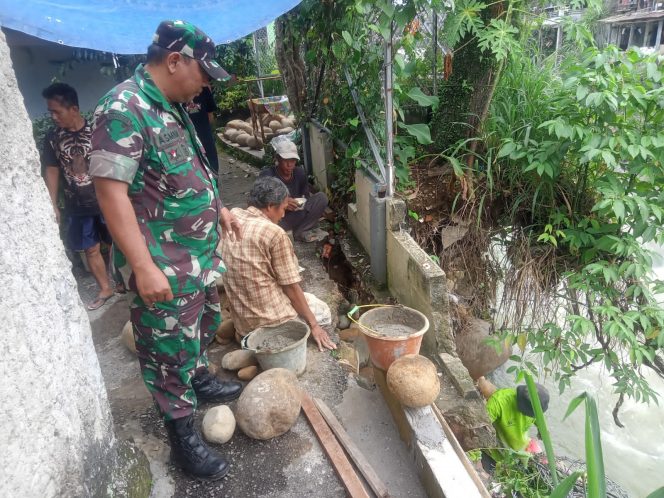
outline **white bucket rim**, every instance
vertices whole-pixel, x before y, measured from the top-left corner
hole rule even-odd
[[[307,341],[311,333],[310,327],[305,323],[299,320],[287,320],[287,321],[277,325],[260,327],[250,332],[242,339],[241,343],[242,349],[254,352],[255,355],[273,355],[289,351],[301,345],[302,343]],[[283,327],[288,322],[295,322],[304,326],[306,332],[302,338],[283,348],[276,350],[264,350],[249,348],[248,343],[251,336],[257,332],[267,330]]]

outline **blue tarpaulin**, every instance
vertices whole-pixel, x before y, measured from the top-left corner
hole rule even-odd
[[[177,0],[0,0],[0,25],[46,40],[69,46],[92,49],[120,54],[144,54],[158,24],[163,20],[181,19],[192,23],[208,34],[216,44],[228,43],[253,32],[267,25],[279,16],[299,4],[299,0]]]

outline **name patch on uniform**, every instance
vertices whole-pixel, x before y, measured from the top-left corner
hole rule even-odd
[[[171,129],[167,128],[163,128],[159,133],[157,137],[157,145],[159,149],[164,149],[184,139],[184,135],[181,130],[175,128]]]
[[[157,145],[159,152],[166,154],[168,161],[171,165],[180,165],[190,160],[191,156],[190,149],[185,138],[184,134],[181,129],[173,128],[175,129],[163,128],[157,137]]]

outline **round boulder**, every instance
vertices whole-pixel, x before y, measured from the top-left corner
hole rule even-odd
[[[428,359],[420,355],[408,354],[399,358],[389,367],[386,378],[389,389],[403,405],[410,407],[424,407],[434,402],[440,392],[440,383],[435,365]]]
[[[233,436],[236,426],[236,420],[230,408],[225,405],[219,405],[208,410],[205,415],[202,422],[202,428],[204,436],[209,442],[221,444],[228,442]]]
[[[261,373],[250,382],[244,389],[238,401],[236,408],[236,420],[240,428],[248,437],[261,440],[267,440],[281,435],[288,431],[295,423],[299,414],[301,406],[299,386],[296,375],[292,371],[281,368],[274,368]]]
[[[131,322],[127,321],[123,328],[121,333],[121,337],[122,341],[125,345],[131,352],[135,354],[137,353],[136,349],[135,340],[133,332],[133,327]]]
[[[253,352],[254,351],[242,350],[235,350],[225,354],[222,358],[221,367],[227,370],[238,370],[252,365],[256,365],[257,361]]]
[[[252,379],[258,375],[258,367],[254,365],[245,367],[237,371],[237,375],[239,379],[244,381],[248,381]]]

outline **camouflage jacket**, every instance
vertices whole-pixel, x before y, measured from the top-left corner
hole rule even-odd
[[[168,102],[143,66],[139,66],[133,77],[116,86],[101,99],[94,113],[90,175],[123,181],[129,184],[128,194],[134,208],[140,229],[154,262],[167,276],[174,294],[181,295],[200,290],[214,282],[225,269],[218,253],[220,230],[219,218],[221,207],[215,173],[211,169],[189,117],[181,105]],[[114,264],[131,290],[136,290],[129,265],[120,250],[114,252]]]

